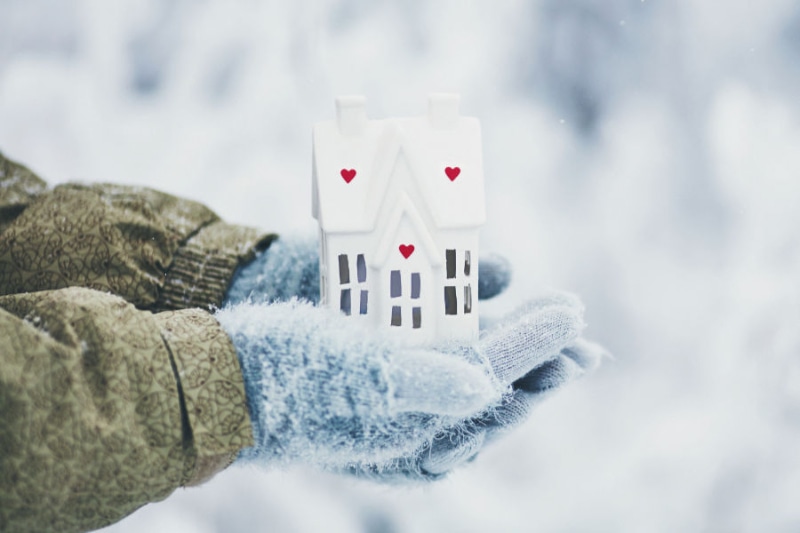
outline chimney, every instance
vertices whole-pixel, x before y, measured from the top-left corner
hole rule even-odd
[[[345,136],[352,136],[361,134],[364,130],[367,121],[366,112],[366,101],[364,96],[360,95],[350,95],[336,97],[337,123],[340,133]]]
[[[456,93],[433,93],[429,95],[428,108],[428,118],[433,127],[442,129],[452,127],[457,121],[459,117],[459,104],[460,96]]]

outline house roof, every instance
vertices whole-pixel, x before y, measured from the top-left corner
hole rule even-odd
[[[325,232],[360,232],[373,230],[396,166],[401,156],[407,164],[434,223],[440,229],[478,227],[486,221],[480,125],[477,119],[458,115],[458,97],[454,95],[431,95],[427,116],[378,120],[367,120],[363,97],[345,97],[337,99],[337,119],[315,124],[313,132],[313,214]],[[385,208],[394,208],[392,200]]]

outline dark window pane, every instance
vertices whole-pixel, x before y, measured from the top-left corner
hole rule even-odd
[[[364,254],[358,254],[357,259],[357,276],[358,282],[362,283],[366,281],[367,273],[367,269],[366,267]]]
[[[411,278],[411,298],[415,299],[420,297],[420,273],[412,273]]]
[[[344,289],[341,291],[340,302],[340,310],[349,316],[351,313],[351,289]]]
[[[340,254],[338,257],[339,268],[339,272],[340,284],[346,284],[350,282],[349,267],[348,258],[346,254]]]
[[[471,313],[472,309],[472,298],[471,285],[467,284],[464,288],[464,313]]]
[[[392,306],[391,325],[393,326],[401,326],[401,306]]]
[[[457,303],[456,290],[455,286],[444,286],[445,311],[446,315],[457,315]]]
[[[446,249],[446,278],[451,279],[456,277],[456,251],[453,249]]]
[[[366,315],[367,313],[368,295],[368,291],[366,290],[361,290],[360,295],[360,314],[362,315]]]
[[[412,323],[413,321],[412,327],[416,329],[421,327],[421,307],[412,307]]]
[[[399,270],[391,270],[390,287],[390,294],[392,298],[400,297],[402,293],[401,280],[401,274]]]
[[[466,252],[465,250],[465,255],[464,272],[465,276],[470,276],[471,268],[471,254],[469,250],[467,250]]]

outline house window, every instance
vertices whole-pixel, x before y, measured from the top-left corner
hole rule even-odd
[[[444,289],[445,311],[445,315],[457,315],[457,305],[456,286],[445,286]]]
[[[351,313],[351,291],[349,288],[341,290],[340,301],[340,309],[344,314],[349,316]]]
[[[344,285],[350,283],[349,267],[348,256],[345,254],[340,254],[338,257],[339,274],[340,284]]]
[[[459,315],[459,306],[457,298],[457,294],[463,289],[463,313],[468,314],[472,312],[473,306],[471,284],[466,282],[471,275],[472,271],[472,255],[470,250],[463,250],[463,277],[461,274],[462,270],[456,267],[459,265],[460,252],[455,249],[445,249],[445,260],[446,278],[453,284],[445,286],[444,290],[445,306],[445,315]]]
[[[350,258],[354,257],[347,254],[340,254],[337,256],[338,262],[338,274],[340,293],[340,310],[346,315],[357,314],[366,315],[368,311],[368,290],[366,285],[367,271],[366,262],[364,254],[356,254],[355,267],[356,279],[351,279]],[[323,293],[326,280],[324,274],[322,275]],[[356,312],[354,306],[359,306]]]
[[[415,329],[419,329],[421,326],[421,307],[412,307],[412,327]]]
[[[395,298],[400,297],[402,293],[401,272],[398,270],[392,270],[390,277],[390,297]]]
[[[447,279],[454,279],[456,276],[456,249],[446,249],[446,275]]]
[[[390,283],[389,290],[392,300],[390,325],[395,326],[402,326],[402,320],[403,308],[406,307],[405,313],[409,313],[406,306],[410,306],[411,314],[410,322],[407,314],[405,325],[418,330],[422,325],[420,300],[421,298],[421,273],[417,272],[405,273],[400,270],[394,270],[390,272]],[[403,291],[403,283],[410,284],[410,291],[407,287],[405,294]],[[406,276],[408,277],[403,281]]]
[[[417,299],[420,297],[421,281],[419,273],[411,273],[411,299]]]
[[[364,254],[357,254],[357,279],[360,284],[366,282],[367,272],[366,264]]]

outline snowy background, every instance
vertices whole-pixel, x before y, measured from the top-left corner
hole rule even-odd
[[[489,217],[483,236],[484,247],[507,255],[516,268],[510,293],[482,310],[498,314],[547,286],[578,292],[587,305],[588,336],[606,345],[617,358],[542,405],[528,424],[444,482],[418,489],[386,488],[302,470],[229,469],[201,488],[183,490],[107,529],[111,532],[220,532],[615,531],[800,531],[800,199],[800,5],[787,0],[691,0],[347,1],[0,0],[0,149],[54,183],[77,179],[148,185],[205,202],[226,219],[285,233],[312,234],[315,226],[310,214],[310,132],[313,121],[332,118],[335,94],[365,93],[371,117],[423,114],[428,91],[460,91],[463,113],[482,119]]]

